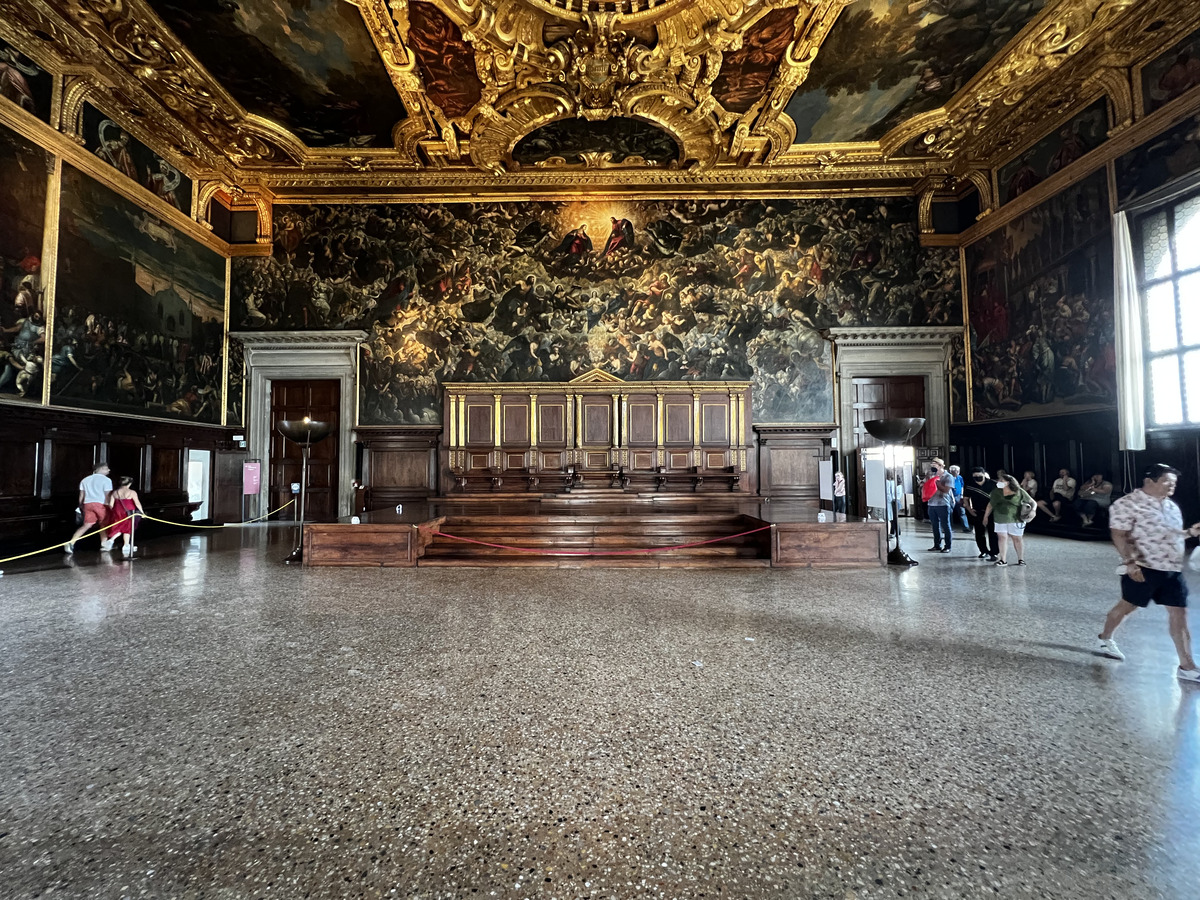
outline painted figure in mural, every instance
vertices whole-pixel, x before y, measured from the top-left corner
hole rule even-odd
[[[13,301],[15,315],[18,320],[25,319],[30,313],[39,308],[36,287],[36,277],[32,274],[27,274],[22,278]]]
[[[43,361],[41,350],[45,340],[45,323],[41,311],[36,309],[27,316],[17,321],[14,326],[0,330],[5,334],[14,335],[7,351],[4,351],[4,367],[0,375],[0,391],[13,389],[22,397],[27,396],[30,386],[40,372]]]
[[[165,160],[158,158],[158,171],[148,173],[145,185],[150,191],[176,209],[180,208],[176,192],[182,181],[182,175]]]
[[[628,218],[611,217],[612,229],[601,256],[607,257],[621,249],[628,251],[633,248],[635,238],[633,225]]]
[[[556,256],[565,257],[568,264],[578,266],[583,262],[592,251],[593,243],[587,233],[585,223],[581,223],[577,228],[569,232],[563,239],[556,250]]]
[[[1029,164],[1029,160],[1027,158],[1013,175],[1008,184],[1008,194],[1010,199],[1017,197],[1036,186],[1042,179],[1038,172]]]
[[[1179,54],[1175,61],[1163,74],[1159,79],[1158,86],[1163,95],[1163,103],[1180,96],[1193,87],[1200,85],[1200,58],[1194,57],[1188,49]]]
[[[40,74],[41,70],[35,66],[23,62],[15,49],[0,49],[0,95],[13,102],[30,113],[36,113],[36,105],[33,94],[26,76],[33,77]]]
[[[1065,168],[1072,163],[1086,155],[1087,148],[1081,136],[1072,127],[1064,127],[1060,133],[1060,145],[1050,162],[1048,172],[1052,174]]]
[[[98,129],[99,146],[95,153],[126,176],[134,180],[138,180],[137,169],[130,148],[130,136],[111,120],[107,119],[100,122]]]

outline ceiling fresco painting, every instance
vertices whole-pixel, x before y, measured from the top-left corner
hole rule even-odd
[[[1043,7],[1043,0],[859,0],[845,8],[822,45],[808,77],[787,105],[787,112],[796,123],[796,143],[824,143],[875,140],[908,118],[947,104]]]
[[[406,113],[356,6],[337,0],[147,0],[153,8],[202,63],[246,110],[282,125],[311,147],[390,147],[392,130]]]
[[[20,85],[35,58],[62,74],[63,112],[77,114],[83,98],[103,109],[139,108],[138,133],[203,185],[215,182],[253,192],[256,203],[357,202],[368,199],[583,195],[600,191],[662,197],[740,193],[920,195],[925,217],[935,193],[942,201],[981,189],[982,213],[996,208],[991,173],[1040,140],[1081,97],[1106,96],[1115,130],[1190,90],[1200,78],[1200,3],[1191,0],[516,0],[0,0],[0,88],[11,101],[49,117]]]
[[[430,3],[416,2],[409,6],[409,24],[408,42],[417,58],[426,92],[430,99],[439,106],[447,117],[456,118],[466,115],[481,99],[483,86],[476,73],[474,49],[463,38],[460,28],[441,11]]]
[[[670,135],[648,123],[626,118],[616,118],[594,122],[578,119],[566,119],[541,127],[522,139],[513,152],[514,161],[523,166],[546,164],[582,165],[601,157],[600,161],[616,165],[631,163],[670,166],[678,163],[679,147]]]
[[[729,112],[746,113],[765,95],[767,86],[794,35],[796,10],[793,6],[771,11],[746,33],[741,48],[726,54],[720,71],[712,86],[713,95]]]
[[[1142,69],[1142,87],[1145,112],[1150,113],[1193,88],[1200,86],[1200,32],[1196,32],[1181,41]]]

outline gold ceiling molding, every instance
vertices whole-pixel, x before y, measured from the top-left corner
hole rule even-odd
[[[477,1],[447,0],[434,4],[451,18],[474,49],[482,98],[461,116],[451,119],[427,96],[425,100],[435,127],[422,147],[436,166],[467,155],[476,167],[495,175],[517,169],[512,153],[520,139],[546,124],[574,117],[595,122],[615,117],[637,119],[658,126],[671,135],[681,147],[677,164],[705,170],[721,160],[735,143],[738,156],[746,145],[750,121],[760,113],[762,101],[741,116],[724,109],[711,92],[727,51],[742,47],[743,33],[774,9],[795,9],[798,21],[808,21],[809,5],[791,0],[769,0],[763,3],[705,0],[687,4],[670,4],[628,12],[571,12],[521,0],[506,0],[492,7]],[[758,156],[764,156],[773,141],[790,141],[795,131],[762,125]],[[390,8],[399,36],[406,37],[410,32],[408,0],[393,0]],[[551,26],[566,34],[547,45],[543,39]],[[644,39],[647,25],[654,25],[654,39],[648,44]],[[727,140],[723,133],[740,125],[740,133]],[[459,142],[456,132],[468,135],[466,142]]]
[[[1194,0],[1063,0],[1047,7],[1002,56],[981,71],[946,108],[906,122],[889,141],[895,147],[925,131],[922,141],[928,150],[944,158],[964,156],[987,157],[981,135],[1017,111],[1016,129],[1030,131],[1055,112],[1031,101],[1040,89],[1057,79],[1050,89],[1064,96],[1078,93],[1089,78],[1084,66],[1066,66],[1076,57],[1085,54],[1094,63],[1098,54],[1111,46],[1147,46],[1146,30],[1154,20],[1195,19],[1197,12]],[[1124,99],[1116,85],[1106,85],[1116,90],[1118,104]],[[1065,77],[1070,70],[1075,78]]]
[[[327,193],[362,198],[414,193],[577,194],[601,190],[676,195],[745,191],[856,193],[871,182],[884,194],[921,181],[954,177],[958,186],[1000,163],[1083,102],[1106,96],[1113,111],[1112,135],[1128,130],[1140,111],[1136,68],[1200,25],[1197,0],[1048,0],[1042,12],[944,107],[908,119],[876,142],[794,146],[795,126],[785,111],[848,0],[427,0],[460,28],[482,86],[478,103],[451,118],[428,96],[410,39],[409,0],[352,0],[408,113],[392,130],[393,148],[307,147],[290,129],[245,111],[152,11],[147,0],[0,0],[0,34],[17,38],[24,48],[53,56],[63,130],[75,136],[84,100],[101,107],[197,181],[239,184],[280,200]],[[674,137],[680,153],[670,164],[585,151],[577,164],[556,156],[519,167],[512,154],[523,137],[546,124],[573,118],[596,122],[622,117],[651,124]],[[781,9],[794,10],[791,38],[761,97],[730,111],[712,90],[730,54],[740,50],[763,19]],[[984,211],[994,204],[990,182],[980,193]]]

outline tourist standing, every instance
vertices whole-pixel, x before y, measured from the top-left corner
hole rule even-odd
[[[1023,504],[1033,505],[1033,498],[1023,490],[1015,477],[1010,475],[1004,475],[990,495],[988,505],[984,513],[984,521],[993,518],[998,541],[997,566],[1007,566],[1007,546],[1010,538],[1016,553],[1018,566],[1026,566],[1023,556],[1023,540],[1025,523],[1021,515],[1021,508]]]
[[[839,470],[834,473],[833,484],[833,500],[835,516],[835,521],[843,521],[847,510],[846,505],[846,483],[843,473]],[[838,514],[842,515],[842,519],[837,519]]]
[[[970,481],[965,484],[963,502],[973,529],[980,559],[987,559],[993,563],[998,559],[998,539],[992,522],[984,518],[984,513],[996,484],[982,466],[972,469]]]
[[[125,558],[133,555],[134,526],[136,519],[135,513],[145,514],[137,492],[132,489],[132,477],[122,476],[119,480],[119,485],[109,496],[107,504],[112,511],[111,516],[114,523],[108,530],[109,538],[101,544],[102,550],[111,550],[118,535],[124,537],[122,551]]]
[[[954,490],[955,501],[951,516],[952,524],[956,520],[961,520],[964,528],[964,533],[971,533],[971,528],[963,502],[964,488],[964,480],[962,476],[960,466],[952,465],[947,469],[954,481]]]
[[[927,503],[928,514],[932,525],[934,545],[930,550],[946,553],[952,552],[952,538],[951,515],[955,501],[953,490],[953,476],[947,472],[943,472],[935,478],[934,490]]]
[[[74,543],[96,526],[103,528],[107,518],[107,503],[113,488],[109,475],[110,470],[107,464],[101,462],[93,469],[93,474],[83,479],[79,484],[78,504],[82,514],[82,523],[64,547],[64,552],[71,555],[74,551]]]
[[[1179,663],[1177,676],[1180,680],[1200,683],[1200,674],[1192,654],[1186,611],[1188,590],[1182,573],[1186,538],[1200,535],[1200,522],[1184,530],[1181,510],[1171,499],[1180,473],[1175,468],[1159,463],[1144,469],[1142,487],[1115,501],[1110,508],[1110,524],[1112,540],[1123,560],[1125,570],[1121,576],[1121,598],[1107,615],[1103,631],[1099,635],[1099,653],[1114,659],[1125,659],[1112,636],[1124,619],[1138,609],[1147,607],[1151,600],[1167,608],[1169,632],[1176,647]]]

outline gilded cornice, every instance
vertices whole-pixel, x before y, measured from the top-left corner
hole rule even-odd
[[[1103,95],[1111,102],[1113,137],[1135,129],[1140,110],[1139,66],[1200,25],[1200,4],[1192,0],[1053,0],[944,107],[910,118],[876,142],[793,146],[795,126],[784,111],[848,0],[631,0],[618,6],[598,0],[430,0],[456,23],[472,49],[483,90],[477,105],[450,119],[427,94],[409,42],[409,0],[349,0],[358,10],[408,115],[392,130],[393,148],[308,148],[288,129],[246,111],[153,13],[146,0],[0,0],[0,35],[21,44],[58,76],[62,129],[76,135],[83,101],[93,102],[199,183],[215,182],[256,192],[263,202],[314,199],[368,200],[396,196],[565,196],[605,192],[654,196],[761,194],[833,196],[927,192],[917,182],[954,177],[938,194],[978,187],[984,211],[993,206],[994,181],[986,174],[1068,115]],[[677,161],[655,166],[637,158],[614,161],[596,152],[571,165],[552,158],[531,166],[516,166],[512,150],[533,128],[571,117],[595,120],[621,116],[649,122],[672,135],[681,149]],[[725,109],[711,90],[727,55],[738,48],[762,17],[779,8],[795,9],[794,34],[762,97],[741,114]],[[611,66],[609,80],[588,81],[598,61]]]

